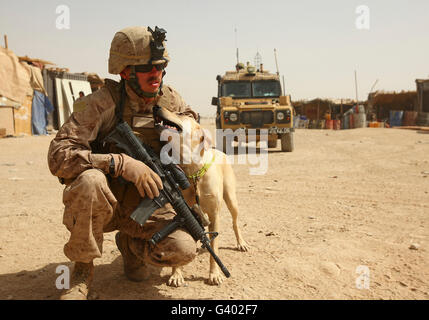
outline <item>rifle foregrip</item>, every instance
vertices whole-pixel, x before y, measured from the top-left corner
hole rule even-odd
[[[164,228],[158,232],[155,233],[150,240],[150,243],[154,245],[155,245],[161,241],[171,233],[181,226],[182,224],[182,222],[178,219],[174,218],[173,221]]]
[[[174,202],[173,207],[177,214],[183,221],[183,225],[188,231],[194,239],[194,240],[199,241],[197,240],[203,241],[205,236],[205,232],[204,228],[200,225],[198,221],[192,213],[187,204],[184,200]]]
[[[172,222],[158,232],[153,235],[150,241],[154,245],[158,243],[175,230],[180,227],[184,227],[191,235],[195,241],[199,240],[204,243],[204,242],[209,241],[205,234],[204,228],[200,225],[198,221],[192,213],[183,198],[181,202],[180,200],[172,204],[175,211],[177,215]]]

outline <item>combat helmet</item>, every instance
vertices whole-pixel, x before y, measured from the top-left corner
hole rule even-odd
[[[170,60],[167,50],[164,45],[166,31],[156,26],[154,31],[149,27],[135,26],[137,27],[128,27],[121,30],[116,33],[111,43],[108,65],[109,73],[114,74],[120,74],[127,66],[131,67],[130,78],[128,82],[135,92],[142,97],[152,97],[157,95],[157,93],[150,93],[142,91],[138,83],[135,73],[135,66],[151,64],[153,65],[165,63],[165,67]]]

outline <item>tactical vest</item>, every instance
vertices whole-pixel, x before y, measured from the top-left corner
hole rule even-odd
[[[124,180],[112,178],[108,175],[109,185],[111,190],[120,204],[120,209],[104,231],[107,232],[118,229],[133,237],[138,238],[142,237],[142,227],[134,221],[129,218],[130,214],[135,210],[141,200],[140,194],[136,188],[132,183],[124,183]],[[138,138],[144,143],[150,146],[155,152],[159,154],[161,146],[159,133],[155,132],[153,116],[152,112],[143,113],[134,111],[131,107],[129,102],[129,98],[126,94],[123,108],[122,119],[128,123]],[[117,82],[109,79],[105,79],[105,86],[111,95],[116,106],[115,117],[119,108],[121,96],[121,85]],[[104,137],[99,136],[92,146],[93,152],[106,153],[119,153],[124,151],[118,150],[115,146],[104,143]],[[170,109],[170,98],[168,93],[159,97],[156,104],[161,105]],[[163,90],[168,92],[168,89]]]
[[[142,142],[150,146],[158,155],[161,149],[160,136],[154,129],[154,121],[152,111],[143,113],[144,112],[137,112],[132,109],[130,105],[128,96],[126,94],[122,116],[123,120],[128,123],[136,135]],[[116,107],[115,115],[118,111],[121,97],[121,87],[119,83],[110,79],[105,79],[105,86],[111,95]],[[163,106],[169,105],[169,97],[166,95],[161,95],[156,104]],[[114,152],[111,146],[107,146],[109,152]]]

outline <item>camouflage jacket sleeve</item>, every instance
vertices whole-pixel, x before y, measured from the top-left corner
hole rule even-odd
[[[103,172],[108,173],[111,159],[111,155],[107,154],[96,154],[92,153],[90,143],[96,139],[100,132],[108,132],[114,125],[114,118],[115,104],[111,96],[107,90],[103,88],[92,94],[76,101],[74,105],[74,111],[66,123],[61,127],[56,136],[51,143],[48,152],[48,162],[49,168],[52,174],[61,178],[70,179],[74,178],[87,169],[96,168],[101,169]]]

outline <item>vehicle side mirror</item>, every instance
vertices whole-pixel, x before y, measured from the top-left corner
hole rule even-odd
[[[218,104],[218,98],[216,97],[212,97],[212,99],[211,104],[215,106],[219,105]]]

